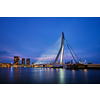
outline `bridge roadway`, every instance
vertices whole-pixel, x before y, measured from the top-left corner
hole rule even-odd
[[[52,64],[54,65],[48,64],[37,64],[39,65],[34,65],[31,67],[46,67],[57,68],[61,68],[74,69],[82,69],[80,68],[84,69],[86,68],[89,69],[93,69],[97,68],[100,69],[100,64]]]

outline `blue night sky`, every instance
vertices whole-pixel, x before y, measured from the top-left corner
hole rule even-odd
[[[57,43],[59,46],[60,43],[58,39],[60,38],[62,34],[63,31],[65,36],[65,37],[68,42],[69,42],[71,46],[79,57],[84,63],[85,59],[87,62],[91,62],[100,63],[100,18],[96,17],[97,18],[87,17],[88,18],[82,17],[79,18],[75,17],[50,17],[36,17],[38,18],[32,17],[26,18],[28,17],[20,17],[16,18],[16,17],[9,18],[5,17],[5,18],[0,17],[0,62],[4,63],[9,63],[14,61],[14,56],[18,56],[21,58],[30,58],[31,63],[34,62],[35,62],[40,59],[41,61],[45,59],[43,58],[49,59],[48,55],[49,57],[50,55],[50,60],[54,58],[54,54],[56,56],[55,52],[56,53],[58,52],[59,48],[57,45]],[[64,60],[66,61],[70,61],[72,58],[70,54],[66,45],[65,43]],[[52,51],[51,53],[48,51]]]

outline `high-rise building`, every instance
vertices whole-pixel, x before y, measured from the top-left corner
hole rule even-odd
[[[34,63],[32,61],[32,67],[34,67]]]
[[[29,65],[30,65],[30,58],[27,58],[26,60],[26,64]]]
[[[18,56],[14,56],[14,64],[19,64],[19,57]]]
[[[22,58],[22,64],[25,65],[25,58]]]

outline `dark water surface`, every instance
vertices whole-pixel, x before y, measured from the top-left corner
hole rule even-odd
[[[62,68],[0,68],[0,84],[100,84],[100,70],[96,69],[86,69],[74,70],[70,70]]]

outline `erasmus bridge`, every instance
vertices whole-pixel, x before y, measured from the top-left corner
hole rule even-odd
[[[59,63],[59,66],[63,66],[64,65],[63,61],[64,51],[64,42],[66,44],[69,50],[74,62],[77,63],[75,57],[76,56],[79,61],[79,63],[83,64],[82,63],[81,60],[74,51],[66,39],[65,40],[64,32],[62,32],[61,41],[59,50],[53,62],[48,61],[50,62],[49,65],[51,62],[53,66],[57,66],[56,65],[58,66]],[[60,58],[60,62],[58,62],[59,56]],[[37,64],[41,64],[39,63],[34,63]],[[44,64],[43,62],[42,64]],[[48,56],[48,58],[49,58],[49,57]]]
[[[64,32],[62,32],[62,33],[61,46],[58,53],[54,62],[54,64],[57,64],[58,59],[61,53],[60,64],[63,64],[63,60],[64,50],[64,40],[66,44],[75,62],[76,63],[77,63],[73,54],[74,52],[75,55],[78,59],[80,62],[81,63],[82,63],[80,58],[79,60],[79,58],[74,51],[68,42],[65,38],[64,36]],[[73,52],[72,54],[72,52],[73,50]],[[72,51],[71,51],[71,50],[72,50]]]

